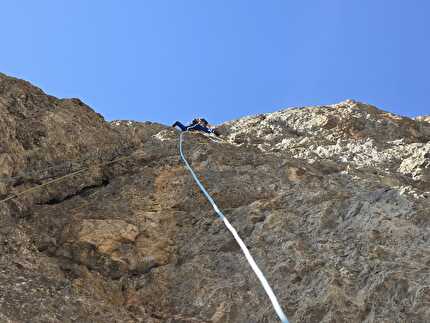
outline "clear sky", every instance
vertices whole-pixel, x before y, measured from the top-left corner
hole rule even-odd
[[[273,111],[292,106],[331,104],[350,98],[366,102],[395,113],[411,116],[429,114],[430,72],[430,0],[162,0],[4,0],[1,6],[0,26],[1,30],[0,71],[32,82],[50,94],[60,97],[79,97],[109,120],[118,119],[151,120],[168,124],[176,120],[188,121],[195,116],[203,116],[216,123],[247,115]]]

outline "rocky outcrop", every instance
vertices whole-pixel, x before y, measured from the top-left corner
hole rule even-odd
[[[430,116],[419,116],[414,119],[420,122],[430,122]]]
[[[233,239],[214,213],[179,160],[177,130],[151,122],[116,121],[109,123],[77,99],[59,100],[23,81],[0,75],[0,199],[17,194],[17,198],[1,203],[0,220],[0,322],[236,322],[278,322],[265,294]],[[220,126],[225,141],[215,142],[198,133],[186,133],[184,148],[187,157],[209,191],[243,238],[274,289],[291,322],[425,322],[430,320],[430,233],[430,125],[425,118],[411,119],[390,114],[371,106],[349,100],[332,106],[296,108],[234,120]],[[19,192],[50,183],[24,195]],[[76,175],[55,180],[77,171]]]

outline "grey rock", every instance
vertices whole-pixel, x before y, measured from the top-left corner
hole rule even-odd
[[[242,323],[278,321],[268,299],[231,236],[208,204],[179,160],[178,151],[178,132],[170,127],[150,122],[116,121],[109,123],[77,99],[60,100],[47,95],[29,83],[0,74],[0,193],[3,198],[17,194],[17,198],[1,203],[0,220],[0,320],[7,322],[208,322]],[[414,120],[388,113],[366,104],[349,100],[335,105],[288,109],[231,121],[219,126],[223,141],[215,142],[198,133],[185,134],[184,151],[199,177],[240,234],[274,289],[291,322],[429,322],[430,200],[429,158],[430,123],[421,118]],[[83,172],[21,195],[25,191],[83,168]]]

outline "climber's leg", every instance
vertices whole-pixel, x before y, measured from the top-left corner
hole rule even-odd
[[[171,126],[173,127],[177,127],[175,126],[179,127],[182,131],[187,131],[187,127],[182,124],[181,122],[177,121]]]

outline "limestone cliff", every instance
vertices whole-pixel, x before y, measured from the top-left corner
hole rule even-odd
[[[0,199],[17,196],[0,204],[0,322],[158,322],[262,323],[278,321],[267,298],[233,239],[218,219],[179,160],[177,130],[150,122],[116,121],[109,123],[78,99],[57,99],[26,82],[0,74]],[[190,162],[214,198],[241,235],[274,289],[291,322],[430,322],[430,117],[410,119],[382,111],[372,106],[352,101],[346,101],[335,105],[289,109],[235,120],[221,125],[224,142],[216,143],[197,133],[187,133],[184,149]],[[61,181],[54,180],[75,172]]]

